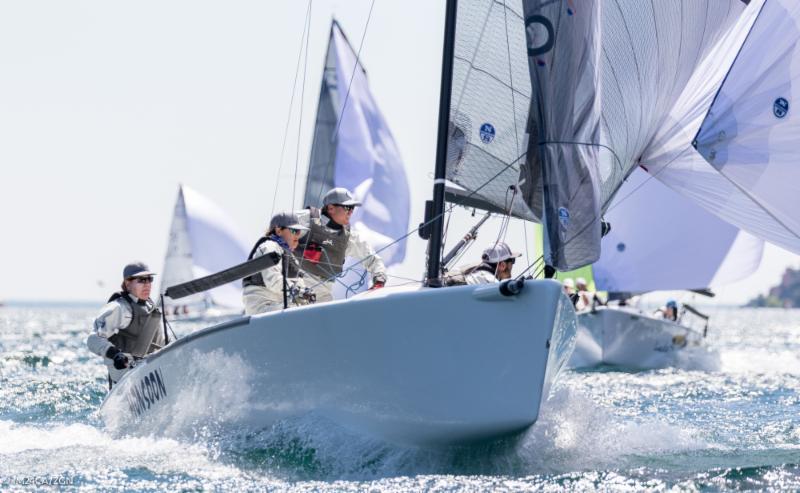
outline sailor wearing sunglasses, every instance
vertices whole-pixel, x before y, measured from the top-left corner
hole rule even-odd
[[[337,276],[342,274],[346,256],[359,260],[372,277],[372,289],[382,288],[386,281],[386,269],[382,260],[375,252],[371,245],[352,228],[350,222],[354,209],[361,205],[346,188],[333,188],[324,195],[322,210],[311,207],[296,213],[301,222],[309,227],[309,233],[301,242],[295,254],[300,260],[301,269],[308,274],[307,284],[314,287],[317,301],[331,301],[333,297],[333,289]]]
[[[305,293],[305,287],[299,271],[297,262],[291,253],[298,245],[300,238],[309,229],[298,222],[297,216],[291,213],[279,213],[272,217],[266,234],[258,240],[248,256],[248,260],[265,255],[273,256],[276,264],[248,277],[243,280],[243,299],[245,307],[245,313],[249,315],[282,309],[284,292],[283,261],[287,262],[286,268],[288,285],[288,289],[293,293]],[[303,300],[292,296],[294,304],[299,304]]]
[[[117,382],[135,359],[138,359],[164,346],[164,332],[160,310],[150,298],[154,274],[144,263],[135,262],[125,266],[123,270],[123,280],[120,291],[113,294],[93,323],[93,330],[87,339],[87,345],[90,351],[104,358],[109,374],[109,387]]]

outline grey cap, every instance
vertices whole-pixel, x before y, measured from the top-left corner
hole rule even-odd
[[[355,199],[350,191],[345,188],[337,187],[327,192],[323,198],[323,206],[330,205],[329,204],[359,206],[363,204]]]
[[[150,271],[146,264],[142,262],[134,262],[125,266],[123,270],[123,279],[127,279],[131,278],[153,276],[157,274]]]
[[[309,229],[301,224],[298,218],[295,214],[287,212],[282,212],[274,215],[270,222],[269,229],[271,230],[277,227],[282,228],[288,228],[306,231]]]
[[[494,264],[513,258],[521,257],[521,253],[512,252],[508,245],[502,242],[500,242],[483,251],[482,258],[483,261]]]

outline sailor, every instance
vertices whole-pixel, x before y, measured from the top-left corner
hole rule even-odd
[[[337,277],[341,275],[346,257],[351,257],[360,261],[372,277],[372,289],[382,288],[386,281],[386,269],[382,260],[368,243],[349,225],[354,208],[361,205],[346,188],[333,188],[323,196],[323,209],[310,208],[296,212],[300,222],[311,230],[301,242],[295,254],[300,261],[300,267],[307,275],[306,284],[314,289],[317,301],[330,301],[334,298],[332,291]]]
[[[590,309],[595,309],[596,305],[606,305],[595,292],[589,290],[587,281],[581,277],[575,279],[575,285],[577,292],[578,299],[575,305],[576,310]]]
[[[498,282],[510,278],[511,274],[516,258],[520,257],[521,253],[512,252],[508,245],[502,242],[499,242],[484,250],[481,257],[481,263],[476,265],[475,264],[457,269],[445,277],[444,281],[447,286],[484,284]]]
[[[578,309],[579,296],[575,289],[575,283],[572,278],[567,278],[562,281],[562,288],[565,294],[570,300],[575,308]]]
[[[154,274],[144,263],[135,262],[125,266],[123,270],[123,280],[120,291],[113,294],[94,321],[92,333],[88,337],[86,342],[90,351],[103,357],[107,367],[110,387],[118,381],[135,360],[155,351],[164,345],[164,333],[161,312],[150,298]]]
[[[677,322],[678,316],[678,304],[673,298],[667,301],[665,306],[659,308],[654,312],[654,316],[660,315],[665,319],[670,321]]]
[[[273,256],[276,264],[243,279],[243,300],[246,314],[250,315],[277,310],[284,308],[284,259],[286,263],[287,297],[291,298],[294,305],[301,304],[312,301],[312,297],[305,287],[297,262],[291,253],[298,245],[300,238],[309,229],[300,223],[296,215],[289,213],[278,213],[272,217],[266,234],[258,240],[248,256],[248,260],[267,255]]]

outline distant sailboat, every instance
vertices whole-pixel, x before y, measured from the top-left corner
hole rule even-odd
[[[178,284],[204,276],[240,262],[247,258],[247,243],[233,225],[232,219],[219,207],[201,194],[185,185],[180,185],[170,228],[168,245],[160,280],[162,288]],[[243,311],[241,283],[230,283],[205,292],[190,296],[179,301],[165,298],[166,315],[184,319],[238,314]]]
[[[634,171],[622,188],[606,217],[614,225],[611,232],[604,238],[601,258],[591,268],[597,290],[624,293],[623,297],[652,291],[675,290],[697,290],[725,285],[747,277],[757,269],[762,257],[764,241],[726,223],[639,169]],[[654,317],[633,307],[596,307],[579,314],[578,340],[570,364],[574,367],[586,367],[602,364],[617,365],[632,369],[650,369],[675,365],[680,351],[699,345],[704,338],[704,334],[681,324]]]
[[[402,262],[405,257],[406,241],[393,242],[408,231],[410,208],[410,193],[403,161],[388,125],[369,88],[366,72],[338,22],[334,20],[331,26],[328,49],[323,74],[303,206],[322,207],[321,199],[326,192],[335,187],[349,188],[364,205],[356,209],[351,219],[351,226],[377,250],[382,250],[381,255],[387,268]],[[334,292],[336,299],[346,298],[369,287],[369,280],[360,266],[350,269],[359,259],[347,258],[345,264],[345,274],[337,280]]]

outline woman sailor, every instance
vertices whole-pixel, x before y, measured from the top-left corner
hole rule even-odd
[[[311,301],[310,296],[304,288],[298,265],[291,253],[298,245],[299,240],[308,228],[302,225],[294,214],[288,213],[279,213],[272,217],[267,233],[258,240],[248,256],[248,260],[267,255],[272,256],[275,261],[274,265],[243,279],[243,299],[245,307],[245,313],[249,315],[282,309],[284,305],[284,261],[286,270],[287,288],[292,294],[286,293],[288,297],[292,298],[294,304],[301,304],[302,300]],[[293,295],[304,292],[304,298],[299,298]]]
[[[310,232],[302,242],[295,255],[300,259],[302,270],[308,274],[308,282],[315,291],[317,301],[332,301],[336,279],[342,275],[346,258],[358,259],[362,265],[372,276],[372,289],[382,288],[387,280],[386,268],[381,258],[361,234],[351,226],[351,219],[356,207],[361,206],[361,202],[357,201],[349,190],[340,187],[329,190],[324,196],[322,209],[310,208],[297,212],[297,216],[302,223],[309,226]]]
[[[150,298],[154,273],[150,271],[146,265],[140,262],[127,264],[123,270],[123,280],[120,292],[114,293],[94,321],[92,333],[87,337],[87,345],[90,351],[104,358],[108,370],[110,387],[116,383],[130,366],[133,360],[138,359],[162,347],[164,343],[164,334],[161,312]]]

